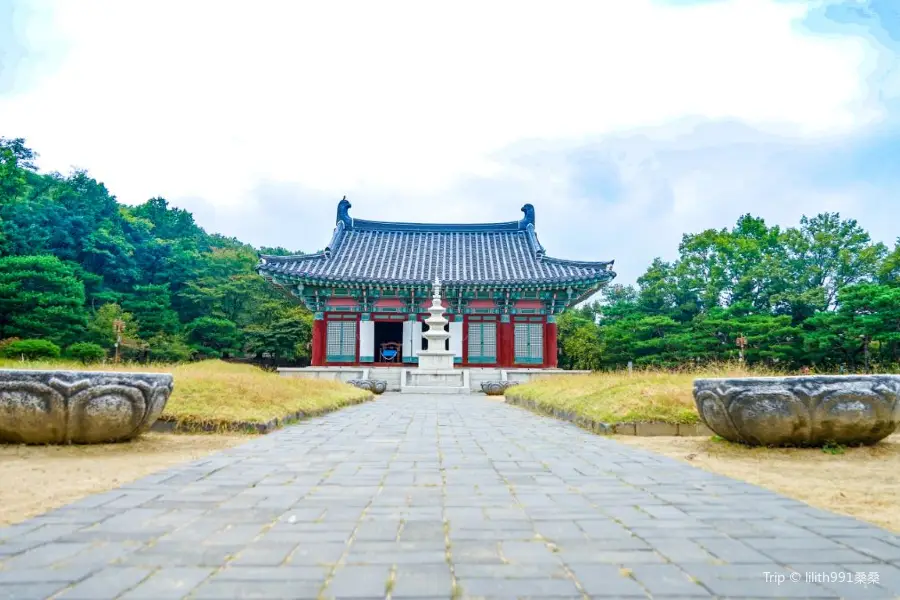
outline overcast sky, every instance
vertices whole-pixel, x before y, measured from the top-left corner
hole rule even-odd
[[[0,136],[26,138],[44,171],[85,168],[124,203],[135,204],[157,195],[193,212],[200,226],[255,244],[315,252],[329,241],[338,200],[346,194],[356,218],[434,222],[515,221],[524,202],[535,205],[539,237],[551,256],[587,260],[615,259],[620,283],[632,282],[655,256],[674,259],[682,233],[731,226],[748,211],[773,223],[795,226],[801,215],[833,210],[858,220],[876,238],[891,244],[900,232],[900,163],[900,2],[893,0],[823,2],[772,0],[661,1],[651,0],[393,2],[291,1],[0,0]]]

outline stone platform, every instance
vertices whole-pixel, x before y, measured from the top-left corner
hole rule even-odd
[[[415,365],[403,365],[394,366],[350,366],[328,367],[278,368],[279,375],[287,377],[299,377],[343,381],[355,379],[378,379],[387,381],[389,391],[401,391],[402,376],[403,372],[415,369]],[[518,383],[525,383],[535,378],[590,373],[589,371],[574,371],[561,369],[473,367],[454,367],[453,373],[467,373],[470,391],[481,393],[481,383],[485,381],[508,381]]]
[[[900,594],[900,537],[872,525],[821,510],[778,494],[583,431],[577,427],[481,397],[387,395],[372,402],[306,421],[211,456],[160,472],[0,531],[0,598],[68,600],[386,598],[394,599],[505,598],[893,598]],[[865,583],[808,581],[809,574],[861,574]]]

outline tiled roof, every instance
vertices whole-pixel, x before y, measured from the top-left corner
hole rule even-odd
[[[502,223],[447,225],[377,222],[349,218],[350,203],[345,200],[339,204],[337,224],[331,244],[323,253],[298,256],[262,256],[259,267],[261,274],[302,282],[346,284],[361,283],[398,284],[431,284],[437,276],[445,284],[480,284],[489,285],[599,283],[613,279],[612,262],[588,262],[564,260],[548,257],[538,241],[534,227],[534,209],[530,204],[523,207],[523,220]]]

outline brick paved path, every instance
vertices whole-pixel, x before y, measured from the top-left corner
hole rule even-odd
[[[89,497],[64,508],[0,531],[0,599],[54,598],[78,599],[383,598],[395,598],[774,597],[891,598],[900,593],[900,539],[878,528],[808,507],[753,486],[708,473],[485,398],[384,396],[377,401],[306,422],[193,463],[163,471],[111,492]],[[879,584],[804,582],[807,572],[878,574]],[[800,583],[790,581],[791,568],[799,572]]]

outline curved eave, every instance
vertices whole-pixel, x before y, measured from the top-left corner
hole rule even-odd
[[[446,280],[441,283],[446,287],[472,287],[491,288],[534,287],[587,286],[591,288],[609,282],[617,275],[611,270],[604,270],[591,276],[574,278],[513,279],[500,281],[470,280]],[[387,287],[393,286],[402,287],[431,287],[433,282],[422,280],[375,279],[352,277],[318,277],[303,273],[274,271],[261,268],[260,270],[267,278],[278,279],[296,284],[318,286],[339,285]]]
[[[594,269],[598,271],[603,271],[610,272],[615,261],[580,261],[561,259],[544,255],[539,259],[543,262],[556,264],[562,266],[569,266],[574,267]]]

